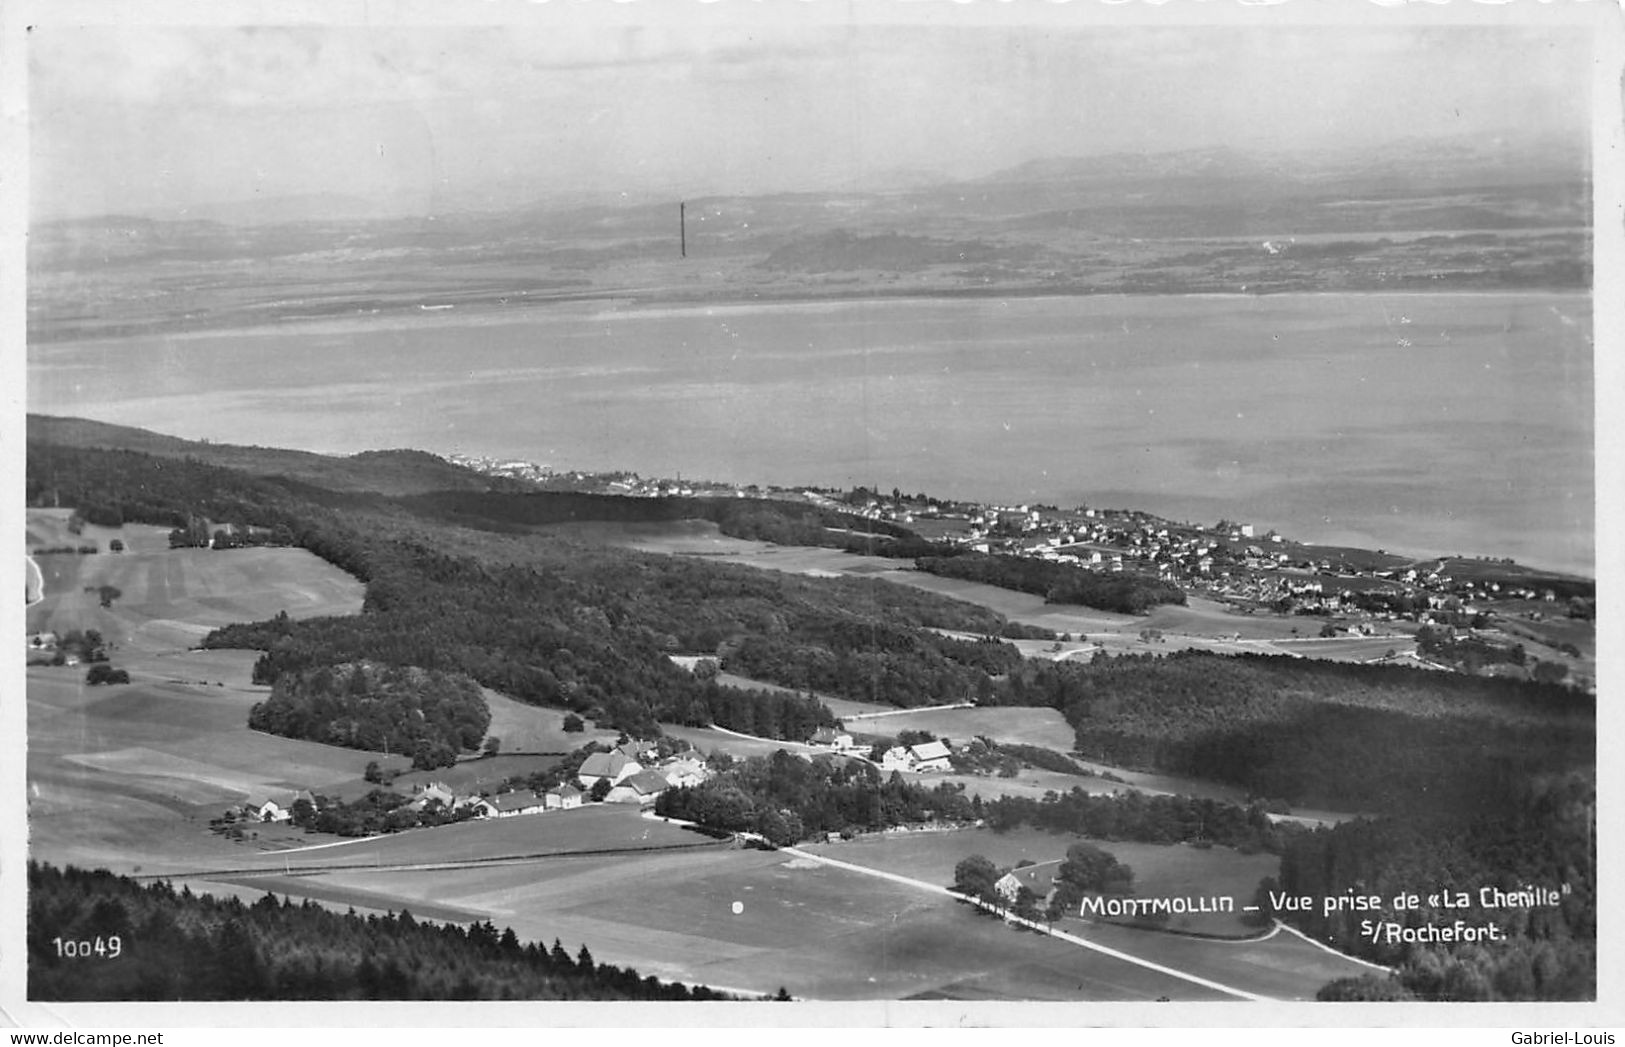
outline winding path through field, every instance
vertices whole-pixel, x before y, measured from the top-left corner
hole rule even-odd
[[[45,594],[44,573],[32,556],[28,554],[26,558],[29,571],[37,581],[37,594],[29,596],[27,591],[28,587],[25,586],[25,596],[26,606],[32,606],[43,601]]]
[[[1005,913],[1006,919],[1029,929],[1113,958],[1211,989],[1251,1001],[1267,1001],[1271,998],[1233,987],[1095,943],[1041,923],[1027,920]],[[967,899],[943,886],[885,871],[841,861],[792,847],[781,848],[783,853],[852,872],[884,879],[957,900]]]

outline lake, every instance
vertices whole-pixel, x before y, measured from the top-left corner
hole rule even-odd
[[[1418,553],[1510,556],[1538,566],[1592,573],[1594,482],[1592,319],[1588,295],[1518,294],[1071,297],[889,300],[670,307],[577,303],[504,313],[437,312],[233,331],[38,345],[29,349],[29,410],[134,425],[188,438],[343,452],[398,447],[526,459],[555,466],[743,482],[875,487],[1004,502],[1129,507],[1208,524],[1224,516],[1305,540]]]

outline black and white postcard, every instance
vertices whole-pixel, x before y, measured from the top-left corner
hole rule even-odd
[[[6,250],[7,528],[27,598],[6,617],[3,1015],[27,1029],[370,1025],[1019,1025],[1486,1026],[1602,1044],[1623,1018],[1598,826],[1619,823],[1619,777],[1607,758],[1619,604],[1597,585],[1620,566],[1607,521],[1617,450],[1621,14],[1616,4],[1038,3],[362,3],[9,3],[4,18]]]

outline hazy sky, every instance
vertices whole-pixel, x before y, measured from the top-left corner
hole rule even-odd
[[[518,203],[561,191],[668,192],[692,196],[781,189],[824,189],[883,182],[901,168],[972,177],[1038,157],[1227,144],[1268,147],[1352,145],[1411,135],[1515,138],[1554,133],[1581,141],[1588,123],[1589,48],[1583,31],[1527,28],[1179,27],[963,24],[951,5],[933,5],[936,13],[903,25],[760,17],[651,21],[577,17],[578,6],[521,26],[275,28],[41,25],[29,34],[33,214],[176,211],[187,205],[316,192],[360,196],[388,210],[417,213],[475,202]]]

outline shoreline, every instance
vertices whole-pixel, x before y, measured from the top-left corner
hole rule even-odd
[[[284,320],[270,319],[221,326],[171,329],[160,321],[117,333],[56,337],[30,329],[26,335],[27,347],[94,345],[144,338],[185,341],[236,334],[250,336],[293,333],[332,333],[363,325],[384,329],[522,324],[539,308],[622,304],[627,314],[664,312],[683,313],[721,309],[737,314],[776,308],[919,304],[1017,299],[1032,301],[1183,299],[1224,301],[1335,298],[1579,298],[1595,300],[1595,288],[1511,288],[1503,290],[1460,289],[1368,289],[1261,292],[1229,291],[1058,291],[1042,288],[1004,288],[946,288],[916,292],[838,293],[720,294],[714,297],[640,294],[638,289],[615,289],[530,296],[520,303],[505,304],[483,301],[453,304],[467,308],[422,312],[416,304],[391,305],[376,312],[336,312],[327,316],[299,315]]]

